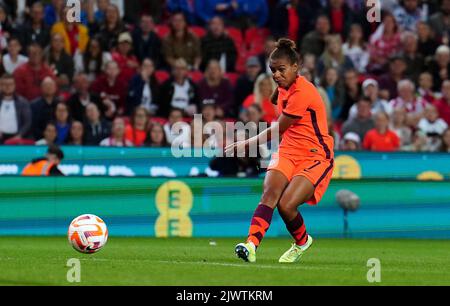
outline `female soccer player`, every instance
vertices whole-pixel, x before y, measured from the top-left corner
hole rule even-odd
[[[279,263],[293,263],[299,261],[303,254],[311,247],[313,240],[307,233],[302,215],[298,212],[298,207],[304,203],[312,205],[317,205],[326,191],[332,175],[334,155],[333,151],[334,143],[333,138],[329,135],[326,108],[315,86],[299,75],[299,68],[300,56],[293,41],[286,39],[280,39],[270,58],[270,67],[273,73],[273,78],[278,86],[278,91],[274,94],[273,101],[277,105],[280,115],[278,122],[260,134],[248,140],[232,144],[226,147],[225,153],[242,152],[257,144],[262,144],[265,140],[269,139],[278,132],[282,137],[278,152],[273,155],[265,178],[263,195],[252,219],[247,241],[236,246],[235,251],[237,256],[248,262],[256,262],[256,251],[269,227],[272,219],[274,209],[277,208],[295,242],[289,250],[279,259]]]

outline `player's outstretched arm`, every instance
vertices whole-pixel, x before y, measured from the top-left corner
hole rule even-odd
[[[247,140],[234,143],[229,145],[225,147],[225,155],[227,156],[233,152],[244,152],[250,147],[256,145],[261,145],[266,143],[270,140],[278,133],[278,136],[282,136],[287,129],[298,121],[301,118],[296,118],[281,114],[278,120],[278,122],[274,122],[270,127],[259,134]]]

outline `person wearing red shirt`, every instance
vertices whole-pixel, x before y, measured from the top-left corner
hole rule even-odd
[[[400,146],[400,140],[396,133],[389,129],[389,116],[383,112],[379,112],[375,117],[375,129],[370,130],[366,135],[364,139],[363,146],[365,150],[380,152],[388,152],[397,151]]]
[[[104,74],[98,77],[96,81],[92,84],[91,89],[92,91],[100,96],[104,105],[109,105],[113,104],[116,110],[116,114],[123,115],[125,110],[125,102],[127,94],[128,85],[123,79],[120,75],[120,69],[117,63],[113,61],[109,61],[105,67]]]
[[[442,87],[442,98],[438,100],[436,100],[434,104],[438,110],[440,118],[442,118],[449,126],[450,124],[450,80],[447,80],[443,82]]]
[[[113,60],[117,62],[121,71],[121,75],[125,81],[125,82],[129,83],[131,79],[137,72],[139,66],[139,62],[136,56],[132,53],[132,49],[133,41],[131,36],[128,32],[124,32],[119,36],[118,40],[118,44],[117,51],[112,53]]]
[[[41,93],[41,83],[47,76],[55,79],[55,75],[50,67],[43,62],[43,51],[41,46],[35,42],[29,46],[28,50],[29,62],[18,67],[14,72],[14,77],[16,84],[16,91],[18,95],[22,96],[31,102],[39,97]]]
[[[145,107],[140,106],[135,109],[131,118],[131,122],[126,126],[125,131],[125,139],[130,142],[134,145],[138,147],[143,146],[147,138],[148,133],[149,129],[149,113]]]

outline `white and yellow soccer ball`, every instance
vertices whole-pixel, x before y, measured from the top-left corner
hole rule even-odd
[[[82,215],[74,219],[71,223],[68,230],[68,239],[73,248],[79,252],[86,254],[90,254],[98,252],[106,243],[108,239],[108,231],[107,227],[105,223],[102,219],[97,216],[90,214],[85,214],[87,215]]]

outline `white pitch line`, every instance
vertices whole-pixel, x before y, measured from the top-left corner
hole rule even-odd
[[[303,266],[283,265],[281,264],[277,266],[266,265],[250,264],[234,264],[230,263],[208,262],[197,262],[175,261],[158,261],[159,263],[172,264],[182,264],[201,265],[222,266],[229,267],[250,268],[254,268],[273,269],[278,270],[282,269],[287,270],[337,270],[350,271],[353,269],[347,268],[339,268],[325,267]]]

